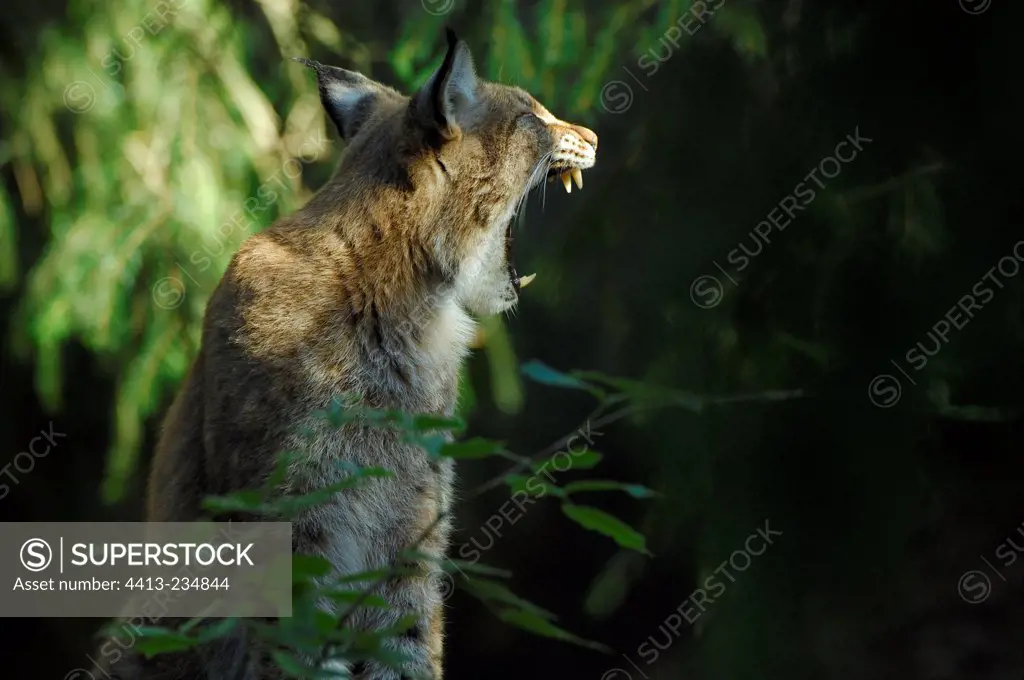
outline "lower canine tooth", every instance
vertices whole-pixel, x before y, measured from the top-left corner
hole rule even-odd
[[[579,189],[583,189],[582,171],[578,168],[573,168],[571,171],[572,178]]]
[[[566,171],[560,174],[560,178],[567,193],[571,193],[571,185],[572,187],[570,171]]]
[[[524,288],[528,285],[535,279],[536,275],[535,273],[529,275],[521,277],[519,280],[519,287]]]

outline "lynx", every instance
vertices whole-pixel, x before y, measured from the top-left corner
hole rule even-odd
[[[448,545],[454,471],[450,460],[437,461],[393,432],[347,425],[337,430],[315,415],[340,394],[355,395],[364,407],[450,415],[456,406],[458,373],[475,333],[474,317],[510,311],[533,276],[520,276],[513,261],[512,221],[530,191],[548,178],[582,188],[582,171],[595,165],[597,136],[587,128],[561,121],[522,89],[478,80],[468,46],[449,31],[447,53],[440,67],[412,97],[352,71],[299,58],[316,73],[322,104],[346,146],[333,178],[301,209],[248,239],[237,252],[208,304],[199,354],[165,420],[149,480],[148,521],[188,521],[200,518],[202,497],[259,486],[271,472],[279,452],[299,449],[304,455],[290,470],[288,488],[301,494],[339,480],[338,460],[389,469],[395,476],[337,494],[333,502],[310,511],[293,525],[293,550],[326,557],[341,574],[385,567],[422,537],[418,551],[440,559]],[[420,623],[391,645],[412,661],[400,672],[369,662],[346,669],[363,680],[442,679],[442,609],[434,567],[421,565],[420,576],[395,578],[379,591],[391,608],[360,610],[349,622],[359,629],[381,629],[412,613]],[[266,678],[272,673],[237,639],[211,655],[157,659],[121,676],[128,678]]]

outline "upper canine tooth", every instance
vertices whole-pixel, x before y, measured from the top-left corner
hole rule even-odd
[[[578,168],[573,168],[571,171],[572,177],[576,184],[579,189],[583,189],[582,171]]]
[[[571,187],[572,185],[570,171],[566,171],[561,173],[560,177],[567,193],[571,193]]]
[[[519,280],[519,287],[524,288],[532,282],[536,278],[536,273],[534,273],[529,275],[521,277]]]

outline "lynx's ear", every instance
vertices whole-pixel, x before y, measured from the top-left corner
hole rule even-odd
[[[461,135],[461,129],[472,120],[478,101],[478,82],[469,48],[452,30],[447,29],[448,51],[441,66],[427,81],[414,96],[413,101],[417,118],[424,127],[435,130],[445,139],[453,139]]]
[[[372,112],[376,98],[390,89],[359,73],[301,58],[296,57],[292,59],[315,70],[317,77],[321,101],[328,115],[335,124],[342,139],[351,140]]]

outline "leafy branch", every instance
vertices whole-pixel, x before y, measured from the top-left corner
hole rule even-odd
[[[292,558],[293,616],[273,622],[231,619],[207,627],[196,618],[175,629],[154,627],[145,629],[140,649],[148,655],[184,650],[232,633],[240,622],[271,648],[274,661],[289,677],[306,678],[325,677],[324,663],[337,657],[350,662],[369,660],[399,668],[403,660],[386,646],[387,637],[399,636],[417,621],[405,616],[391,630],[366,632],[350,630],[351,619],[362,607],[388,608],[388,603],[377,594],[388,579],[414,574],[413,564],[427,562],[450,577],[457,571],[464,589],[503,621],[533,633],[600,650],[605,647],[579,637],[555,624],[556,616],[517,595],[498,579],[508,578],[508,572],[485,565],[430,556],[419,551],[424,541],[449,514],[440,512],[411,545],[386,566],[351,574],[335,575],[332,564],[323,556],[295,554]],[[339,395],[318,417],[334,428],[372,427],[396,431],[404,442],[417,446],[434,459],[476,460],[495,456],[514,462],[514,467],[500,479],[515,493],[522,492],[547,465],[541,459],[571,443],[574,435],[563,437],[532,456],[518,456],[500,442],[477,437],[457,441],[456,435],[465,431],[467,425],[461,418],[366,408],[352,395]],[[300,495],[287,492],[289,471],[301,463],[301,452],[283,452],[262,487],[204,499],[203,508],[214,515],[239,514],[265,519],[293,520],[338,495],[395,475],[391,471],[339,461],[341,480]],[[623,491],[636,498],[651,498],[656,494],[642,485],[595,479],[574,481],[562,486],[547,484],[542,489],[561,502],[564,514],[583,528],[605,535],[621,546],[647,554],[644,536],[620,520],[601,510],[576,502],[580,494],[605,491]],[[574,452],[568,469],[588,470],[600,463],[601,455],[588,449]],[[600,409],[624,403],[624,396],[593,391],[601,397]],[[335,613],[326,612],[315,605],[325,599],[340,605]],[[621,410],[598,422],[609,423],[625,416]],[[518,474],[530,470],[531,476]]]

